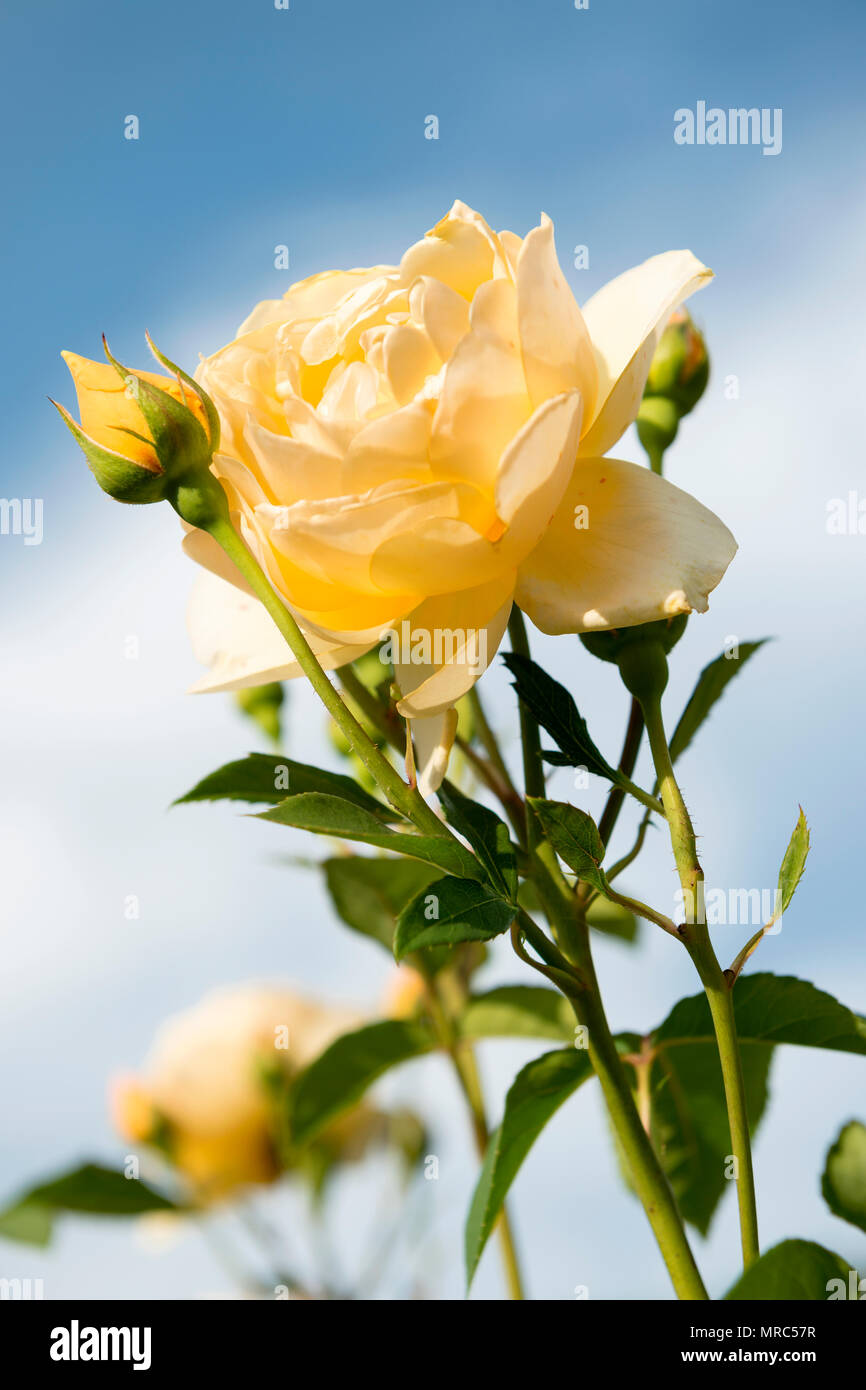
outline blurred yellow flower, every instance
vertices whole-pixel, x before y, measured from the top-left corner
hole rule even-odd
[[[280,988],[253,985],[219,990],[162,1025],[140,1076],[119,1078],[112,1086],[111,1106],[116,1127],[129,1141],[154,1143],[191,1185],[199,1201],[225,1197],[242,1185],[272,1181],[285,1166],[276,1141],[273,1076],[287,1078],[361,1021],[353,1011],[330,1007]],[[345,1117],[323,1137],[342,1158],[358,1157],[372,1133],[369,1111],[358,1110]]]
[[[423,977],[418,971],[407,965],[400,965],[390,974],[386,983],[383,1011],[388,1016],[395,1019],[405,1019],[414,1017],[426,995],[426,986]]]

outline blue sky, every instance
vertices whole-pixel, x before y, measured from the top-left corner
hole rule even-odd
[[[0,1104],[17,1118],[0,1159],[2,1191],[86,1152],[115,1153],[104,1112],[104,1078],[139,1061],[160,1018],[220,982],[275,975],[373,1006],[388,970],[373,950],[332,923],[315,881],[274,863],[282,850],[310,848],[221,808],[164,809],[196,777],[253,743],[225,699],[183,696],[196,674],[182,622],[191,575],[169,513],[113,507],[99,492],[44,397],[74,402],[60,348],[97,356],[101,331],[129,365],[145,365],[143,330],[186,366],[226,341],[254,303],[321,269],[394,260],[460,196],[496,225],[524,233],[543,209],[554,218],[561,261],[580,301],[612,275],[665,248],[689,245],[718,275],[694,303],[714,360],[710,390],[669,454],[669,475],[722,515],[741,548],[706,617],[694,621],[674,664],[668,705],[674,719],[699,669],[730,637],[774,635],[681,766],[713,883],[771,887],[801,800],[813,826],[812,861],[782,935],[764,944],[762,967],[809,977],[854,1007],[866,1008],[862,910],[852,868],[862,859],[864,537],[826,534],[827,502],[863,485],[864,166],[862,57],[866,18],[861,3],[591,3],[580,13],[567,1],[418,5],[292,0],[288,12],[267,3],[15,3],[4,6],[2,110],[6,335],[0,395],[5,440],[0,495],[44,498],[44,543],[0,536],[3,756],[4,949],[12,977],[0,1019],[4,1061]],[[595,1296],[623,1296],[605,1222],[634,1252],[632,1294],[664,1297],[665,1281],[633,1201],[620,1192],[596,1103],[589,1096],[562,1113],[517,1185],[516,1208],[537,1294],[558,1299],[588,1281]],[[864,1095],[860,1063],[792,1052],[779,1059],[773,1100],[757,1149],[767,1237],[811,1235],[864,1261],[863,1245],[823,1211],[815,1179],[823,1151]],[[123,1231],[69,1226],[48,1256],[11,1254],[16,1273],[45,1273],[49,1295],[77,1291],[182,1294],[219,1285],[194,1237],[155,1262]],[[694,981],[667,941],[650,938],[638,953],[603,946],[599,962],[615,1027],[650,1027]],[[393,1086],[430,1104],[454,1178],[438,1195],[445,1269],[453,1265],[472,1164],[447,1080],[431,1065]],[[783,150],[772,159],[755,147],[678,147],[672,139],[676,109],[706,104],[783,109]],[[611,671],[592,664],[570,639],[536,640],[542,659],[574,688],[600,746],[616,753],[626,708]],[[667,911],[674,888],[664,847],[653,846],[631,886]],[[710,1280],[723,1288],[736,1264],[730,1199],[704,1254]],[[329,756],[316,707],[301,690],[290,701],[293,744]],[[491,1044],[485,1058],[493,1112],[524,1049]],[[575,1228],[565,1231],[545,1195],[573,1173],[575,1144],[586,1181],[572,1194]],[[490,674],[490,703],[508,740],[514,712],[503,674]],[[138,930],[123,922],[122,898],[134,891],[145,906]],[[497,1292],[497,1271],[489,1260],[478,1291]],[[127,635],[140,638],[140,661],[123,660]],[[504,951],[489,978],[517,976]],[[278,244],[289,246],[290,272],[273,268]],[[589,247],[589,269],[573,268],[575,245]],[[139,117],[140,139],[123,139],[126,116]],[[427,115],[438,116],[440,139],[424,140]],[[460,1292],[454,1273],[442,1275],[441,1290]],[[732,374],[741,388],[733,401],[722,390]],[[639,459],[635,439],[616,451]]]

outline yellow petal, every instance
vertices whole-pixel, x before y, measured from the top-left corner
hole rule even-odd
[[[239,690],[271,681],[291,679],[302,673],[272,619],[257,599],[205,571],[197,577],[189,603],[187,621],[195,658],[210,669],[191,689],[193,693]],[[364,654],[373,643],[351,645],[332,643],[313,634],[306,634],[324,669],[334,669]]]
[[[439,280],[428,276],[421,276],[414,282],[410,295],[410,308],[413,319],[423,327],[442,362],[446,362],[469,327],[469,306],[465,298]]]
[[[534,407],[565,391],[580,389],[587,417],[593,412],[597,391],[598,377],[591,340],[582,316],[557,260],[552,221],[542,214],[541,224],[529,233],[523,243],[517,264],[518,315],[521,350],[529,394]]]
[[[245,436],[258,469],[259,478],[267,492],[267,500],[285,505],[304,499],[326,498],[342,491],[343,457],[334,447],[326,451],[306,441],[287,435],[275,434],[250,417],[245,430]]]
[[[424,521],[419,527],[400,531],[375,548],[371,561],[371,580],[383,591],[397,593],[410,589],[425,594],[449,593],[486,583],[501,573],[504,563],[496,547],[460,518],[439,518]]]
[[[467,299],[471,299],[479,285],[492,278],[496,256],[495,238],[485,222],[462,203],[456,202],[446,216],[421,240],[408,249],[401,260],[401,278],[404,285],[411,286],[419,276],[426,275],[436,278]]]
[[[512,602],[514,575],[510,573],[475,589],[428,599],[394,629],[394,638],[400,660],[395,660],[395,679],[402,696],[397,707],[401,714],[411,719],[443,712],[468,691],[492,661],[506,628]]]
[[[368,422],[354,437],[347,450],[339,486],[333,490],[333,495],[358,495],[398,478],[411,479],[421,482],[434,482],[428,456],[432,422],[432,403],[414,401],[401,408]]]
[[[432,467],[437,476],[469,482],[492,495],[498,466],[505,449],[532,413],[519,349],[516,290],[510,280],[502,279],[483,284],[472,303],[470,330],[459,343],[445,370],[438,404],[434,418],[430,451]]]
[[[515,599],[543,632],[559,633],[628,626],[694,610],[706,611],[708,593],[718,584],[737,548],[733,536],[717,516],[688,494],[646,468],[616,459],[579,459],[553,522],[520,568]]]
[[[356,290],[371,281],[396,272],[396,268],[391,266],[378,266],[345,271],[329,271],[320,273],[292,285],[281,299],[261,301],[237,330],[236,337],[273,323],[291,323],[310,324],[333,312],[339,303]]]
[[[264,527],[273,548],[311,576],[336,582],[358,594],[381,592],[371,575],[371,556],[390,537],[431,523],[441,517],[460,517],[461,498],[453,484],[438,481],[423,487],[397,480],[360,497],[341,497],[296,503],[287,507],[257,506],[255,519]]]
[[[439,788],[446,774],[451,751],[457,734],[458,716],[456,708],[449,708],[442,712],[427,718],[414,719],[409,722],[414,749],[418,788],[422,796],[428,797]]]
[[[583,305],[583,317],[594,347],[599,378],[599,385],[594,414],[585,416],[581,453],[589,457],[602,455],[614,445],[637,414],[655,347],[671,312],[691,294],[709,282],[713,273],[688,250],[665,252],[646,261],[609,282]]]
[[[385,376],[398,405],[405,405],[423,389],[427,377],[438,372],[440,365],[440,360],[427,334],[415,324],[405,323],[389,328],[383,339],[383,362]]]
[[[503,558],[513,565],[521,562],[550,523],[573,471],[582,413],[581,393],[573,391],[554,398],[541,405],[505,451],[496,478],[496,513],[507,528],[499,547]]]

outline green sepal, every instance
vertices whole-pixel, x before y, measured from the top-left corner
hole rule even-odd
[[[51,400],[84,453],[91,470],[101,489],[116,500],[129,504],[139,505],[162,501],[166,495],[166,480],[162,470],[156,471],[134,462],[100,445],[84,432],[65,407]]]

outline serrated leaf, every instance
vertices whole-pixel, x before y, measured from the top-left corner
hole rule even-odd
[[[331,858],[323,864],[328,889],[334,906],[342,921],[352,929],[381,943],[391,955],[398,914],[413,898],[439,876],[438,868],[413,859],[397,858],[372,858],[352,855]]]
[[[507,1095],[502,1123],[491,1137],[470,1207],[465,1230],[465,1254],[467,1286],[471,1284],[480,1258],[513,1181],[536,1139],[556,1111],[593,1072],[587,1051],[572,1048],[551,1052],[533,1060],[518,1074]]]
[[[570,693],[528,657],[510,651],[501,655],[515,679],[513,683],[519,698],[540,726],[553,738],[560,752],[543,751],[544,760],[554,765],[585,766],[590,772],[615,782],[620,782],[620,773],[609,765],[594,743]]]
[[[354,840],[437,865],[441,869],[457,876],[480,881],[485,877],[484,870],[474,855],[451,836],[424,836],[391,830],[365,808],[334,796],[316,793],[306,793],[289,798],[256,818],[341,839]]]
[[[670,752],[672,761],[676,760],[690,744],[695,734],[706,719],[721,696],[730,680],[738,673],[753,654],[770,639],[765,638],[740,644],[738,657],[720,656],[708,664],[702,671],[670,741]]]
[[[117,1216],[130,1216],[148,1212],[181,1210],[178,1204],[139,1179],[128,1178],[120,1171],[92,1163],[86,1163],[49,1181],[38,1184],[20,1196],[2,1215],[6,1219],[24,1207],[37,1207],[53,1212],[71,1212]]]
[[[600,865],[604,855],[604,847],[594,821],[587,813],[567,803],[545,800],[541,798],[528,798],[528,802],[538,817],[546,836],[558,854],[580,878],[606,896],[609,886]]]
[[[733,991],[734,1011],[738,1035],[741,1041],[769,1044],[786,1043],[866,1055],[866,1020],[814,985],[796,978],[764,972],[740,977]],[[653,1036],[656,1045],[673,1046],[714,1041],[711,1015],[705,994],[698,994],[679,1001]]]
[[[504,986],[470,997],[460,1021],[460,1033],[467,1038],[512,1037],[530,1037],[570,1043],[574,1040],[575,1018],[568,1001],[556,991],[542,987],[521,986]]]
[[[850,1121],[841,1131],[834,1144],[828,1152],[822,1180],[822,1193],[831,1211],[838,1217],[866,1232],[866,1125],[858,1121]]]
[[[341,1036],[294,1079],[289,1096],[290,1127],[293,1141],[299,1146],[307,1144],[333,1119],[355,1104],[378,1077],[393,1067],[431,1052],[435,1046],[435,1038],[431,1030],[419,1022],[386,1019]]]
[[[394,938],[394,955],[398,961],[411,952],[431,947],[451,945],[469,941],[488,941],[506,931],[514,919],[516,908],[483,884],[462,878],[448,877],[437,880],[421,892],[400,914]]]
[[[778,881],[778,890],[780,897],[780,906],[775,914],[779,916],[787,910],[804,871],[806,861],[810,846],[810,836],[804,812],[800,806],[799,816],[781,865]]]
[[[447,780],[440,789],[438,794],[446,813],[448,821],[469,843],[486,870],[493,886],[513,901],[517,893],[518,881],[516,852],[507,826],[494,812],[465,796]]]
[[[728,1300],[739,1301],[757,1300],[788,1301],[827,1301],[838,1280],[847,1291],[849,1266],[841,1257],[814,1242],[793,1239],[783,1241],[762,1255],[736,1282],[724,1297]]]
[[[731,1149],[722,1078],[706,995],[699,994],[680,1001],[650,1038],[656,1053],[651,1072],[651,1121],[654,1140],[685,1219],[705,1234],[726,1187],[725,1164]],[[866,1053],[866,1024],[830,996],[795,978],[760,974],[740,978],[732,994],[746,1091],[746,1106],[752,1132],[756,1132],[768,1099],[769,1075],[775,1044],[789,1043]]]
[[[381,820],[392,821],[398,818],[396,813],[372,797],[350,777],[294,761],[281,755],[253,753],[245,758],[226,764],[207,776],[187,793],[176,801],[175,805],[207,800],[230,800],[277,805],[288,797],[306,793],[321,793],[347,801],[363,808]]]

